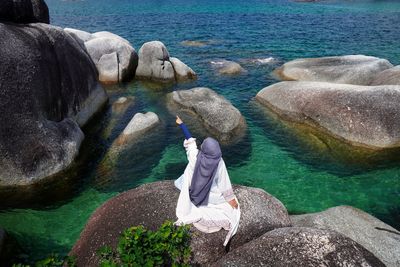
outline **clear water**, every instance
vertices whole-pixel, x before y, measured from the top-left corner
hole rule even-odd
[[[86,137],[79,165],[52,182],[23,190],[6,189],[0,192],[0,225],[14,235],[30,258],[34,259],[52,252],[66,254],[77,239],[91,213],[105,201],[119,192],[153,181],[176,178],[185,168],[185,155],[181,147],[182,137],[166,107],[166,94],[174,90],[203,86],[210,87],[230,100],[244,115],[248,124],[248,134],[240,143],[222,148],[232,182],[262,188],[281,200],[291,213],[313,212],[344,204],[355,206],[373,214],[400,230],[400,152],[395,150],[379,153],[352,148],[307,129],[282,122],[252,100],[258,91],[276,81],[271,74],[272,69],[293,58],[349,54],[363,54],[386,58],[394,64],[400,64],[400,50],[398,44],[400,37],[400,3],[396,1],[325,1],[317,3],[298,3],[282,0],[162,0],[95,0],[73,1],[47,0],[53,25],[77,28],[92,32],[106,30],[119,34],[129,40],[137,50],[146,41],[159,40],[165,43],[171,55],[179,58],[193,68],[199,75],[198,81],[178,85],[165,86],[136,82],[107,87],[112,102],[120,96],[135,96],[135,104],[123,115],[114,115],[109,107],[85,129]],[[163,121],[163,128],[141,143],[117,156],[109,156],[107,150],[135,112],[156,111]],[[248,73],[235,77],[225,77],[216,75],[209,61],[224,59],[240,61]],[[209,45],[202,47],[187,47],[180,43],[185,40],[208,41]],[[251,59],[274,57],[275,61],[263,65],[252,63]],[[192,130],[201,139],[205,134]]]

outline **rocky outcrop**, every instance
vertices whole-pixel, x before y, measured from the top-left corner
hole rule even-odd
[[[323,266],[369,266],[371,267],[386,266],[370,252],[352,240],[334,231],[297,227],[275,229],[231,252],[214,264],[213,266],[285,266],[289,267],[306,266],[312,267]]]
[[[338,206],[321,212],[309,214],[291,216],[294,226],[303,227],[309,227],[336,231],[350,238],[370,251],[388,267],[393,267],[400,266],[400,232],[369,214],[350,206]]]
[[[374,78],[370,84],[370,85],[374,86],[383,85],[400,85],[400,65],[383,71],[377,74]]]
[[[345,56],[339,56],[329,57],[313,58],[297,59],[286,63],[274,72],[283,80],[309,81],[326,82],[361,85],[369,85],[373,80],[375,75],[382,71],[383,71],[394,66],[387,60],[369,56],[359,55],[349,55]]]
[[[309,125],[352,144],[375,149],[387,148],[400,146],[400,101],[400,86],[389,85],[381,86],[362,86],[317,82],[281,82],[263,89],[257,94],[256,99],[263,104],[267,106],[284,118]]]
[[[179,114],[179,112],[186,112],[192,116],[194,115],[201,120],[205,128],[219,140],[224,143],[229,143],[243,136],[246,129],[246,123],[244,118],[241,114],[239,110],[234,107],[231,103],[222,96],[210,89],[201,87],[187,90],[174,91],[168,95],[168,105],[170,110],[175,114]]]
[[[99,73],[99,79],[102,83],[109,84],[128,81],[133,78],[138,62],[138,57],[135,50],[127,40],[113,33],[103,31],[91,34],[87,32],[69,28],[65,28],[64,30],[77,40],[77,41],[89,54],[96,66]]]
[[[241,65],[233,61],[223,60],[217,60],[215,61],[211,61],[212,66],[214,67],[219,74],[224,75],[239,75],[237,74],[245,73],[246,71]]]
[[[172,180],[147,184],[120,194],[105,203],[93,213],[79,239],[74,246],[70,254],[77,256],[78,266],[97,266],[98,259],[95,252],[102,246],[107,245],[115,246],[122,231],[130,226],[141,225],[153,230],[157,229],[166,220],[176,221],[175,210],[179,192],[174,186]],[[261,190],[240,186],[235,186],[234,190],[241,206],[242,213],[240,225],[236,235],[232,240],[232,247],[238,247],[246,242],[263,234],[267,231],[280,227],[290,226],[290,221],[286,209],[279,200]],[[193,251],[193,264],[206,264],[217,260],[226,253],[223,246],[226,230],[211,234],[204,234],[192,228],[193,233],[191,243]]]
[[[47,6],[44,0],[21,0],[17,1],[13,0],[0,0],[0,21],[7,21],[17,23],[34,23],[38,22],[45,23],[49,24],[50,21],[49,16],[49,11]]]
[[[108,98],[104,90],[97,82],[97,71],[90,58],[73,39],[60,28],[40,23],[27,25],[5,24],[0,24],[0,57],[3,61],[0,65],[0,132],[0,164],[0,185],[22,185],[31,184],[39,180],[54,174],[68,167],[77,155],[84,135],[80,128],[88,121],[91,116],[101,108]]]
[[[124,130],[120,135],[115,142],[116,146],[126,145],[147,132],[156,126],[161,122],[158,117],[155,113],[151,112],[144,113],[146,114],[140,113],[136,113]]]
[[[167,49],[163,43],[159,41],[146,42],[148,43],[143,44],[139,51],[139,61],[138,66],[136,70],[136,78],[140,79],[144,79],[157,81],[164,82],[173,82],[191,79],[196,79],[196,74],[193,70],[176,58],[171,58]]]

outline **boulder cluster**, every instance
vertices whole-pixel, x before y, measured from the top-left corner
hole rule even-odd
[[[400,262],[398,250],[400,246],[399,232],[372,216],[358,209],[346,206],[339,206],[320,213],[290,216],[282,203],[275,197],[260,189],[242,186],[234,186],[234,190],[241,207],[241,219],[238,231],[232,240],[228,251],[222,246],[226,232],[222,230],[211,234],[205,234],[192,227],[191,232],[192,265],[197,266],[336,266],[398,266]],[[115,247],[122,231],[130,226],[141,225],[154,231],[166,220],[176,221],[175,209],[179,191],[171,181],[162,181],[143,185],[137,188],[124,192],[106,202],[93,213],[69,255],[77,256],[77,266],[97,266],[99,261],[96,251],[101,247],[107,245]]]
[[[399,66],[395,67],[385,59],[361,55],[326,57],[294,60],[286,63],[275,71],[278,77],[285,81],[270,86],[263,89],[257,94],[256,99],[285,119],[301,123],[315,128],[353,145],[374,149],[394,148],[400,146],[400,71]]]

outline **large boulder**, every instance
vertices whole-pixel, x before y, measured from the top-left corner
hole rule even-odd
[[[127,144],[138,138],[143,135],[150,130],[160,124],[160,120],[158,116],[153,112],[148,112],[144,114],[142,113],[136,113],[129,123],[114,143],[119,146]]]
[[[238,109],[233,106],[229,101],[209,88],[200,87],[187,90],[174,91],[168,95],[168,105],[170,110],[175,114],[185,111],[189,114],[193,114],[202,121],[206,129],[220,141],[224,143],[228,143],[243,136],[246,129],[246,123],[244,118]]]
[[[6,21],[18,23],[35,23],[40,22],[49,24],[50,21],[49,16],[49,11],[47,6],[44,0],[0,0],[0,21]]]
[[[400,65],[383,71],[377,74],[374,78],[370,84],[370,85],[374,86],[381,85],[400,85]]]
[[[322,212],[300,215],[295,215],[291,216],[294,226],[303,227],[309,227],[336,231],[350,238],[367,249],[389,267],[393,267],[400,266],[400,232],[369,214],[350,206],[338,206],[326,210]]]
[[[393,66],[389,61],[375,57],[360,55],[348,55],[346,56],[340,56],[313,58],[297,59],[286,63],[274,72],[283,80],[310,81],[327,82],[361,85],[369,85],[376,74]]]
[[[139,61],[138,66],[136,70],[136,78],[140,79],[144,79],[157,81],[164,82],[174,82],[184,80],[192,79],[196,79],[196,74],[193,70],[176,58],[171,58],[167,49],[163,43],[159,41],[151,41],[143,44],[139,51]]]
[[[176,221],[175,209],[179,194],[179,190],[175,188],[172,181],[162,181],[143,185],[123,193],[109,200],[94,212],[83,230],[79,239],[69,253],[77,256],[78,266],[97,266],[98,260],[95,252],[104,245],[116,246],[120,233],[126,228],[137,225],[142,225],[152,230],[157,229],[166,220]],[[259,189],[237,186],[233,187],[241,206],[241,220],[237,234],[233,237],[231,247],[238,247],[252,239],[257,237],[274,228],[290,226],[290,220],[285,208],[279,200]],[[191,245],[193,253],[193,264],[208,264],[217,260],[226,253],[223,246],[226,230],[211,234],[205,234],[192,227],[192,236]]]
[[[387,148],[400,146],[400,86],[389,85],[381,86],[363,86],[316,82],[281,82],[262,89],[257,95],[256,99],[286,119],[305,124],[326,132],[353,145],[358,145],[375,149]]]
[[[0,185],[22,185],[31,184],[56,173],[68,167],[77,155],[84,135],[80,128],[104,105],[108,98],[104,90],[97,82],[97,71],[90,58],[73,39],[60,28],[40,23],[27,25],[5,24],[0,23],[0,56],[2,63],[0,67],[0,155]]]
[[[297,227],[275,229],[231,252],[214,264],[213,266],[281,266],[289,267],[306,266],[310,267],[329,266],[357,266],[372,267],[385,266],[382,262],[366,249],[352,240],[334,231]]]
[[[113,33],[105,31],[97,32],[92,34],[84,31],[70,28],[65,28],[64,31],[71,35],[89,54],[96,66],[99,73],[99,79],[102,83],[109,84],[128,81],[133,78],[135,73],[138,62],[138,56],[135,50],[129,42],[129,41]]]

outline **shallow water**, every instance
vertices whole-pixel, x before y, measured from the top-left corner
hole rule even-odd
[[[327,1],[316,3],[295,3],[282,0],[215,1],[211,0],[97,0],[73,1],[47,0],[53,25],[77,28],[92,32],[106,30],[119,34],[129,40],[137,50],[146,41],[159,40],[165,43],[171,55],[179,58],[193,68],[199,75],[198,81],[178,85],[166,86],[137,82],[107,87],[111,103],[120,96],[135,96],[134,105],[121,115],[112,114],[110,106],[85,129],[86,139],[82,149],[81,164],[54,182],[23,191],[10,190],[1,192],[0,225],[14,235],[30,258],[37,258],[52,252],[67,253],[75,242],[91,213],[102,203],[119,192],[153,181],[176,178],[185,168],[185,154],[181,148],[182,136],[166,106],[166,94],[174,90],[203,86],[210,87],[230,100],[246,117],[249,132],[239,143],[222,148],[231,178],[234,183],[263,188],[281,200],[291,213],[312,212],[343,204],[359,207],[400,230],[400,151],[377,154],[364,150],[355,149],[307,129],[295,130],[291,123],[283,123],[272,114],[252,101],[255,94],[264,87],[276,82],[270,71],[284,62],[295,58],[347,54],[363,54],[386,58],[395,65],[400,63],[400,50],[398,44],[400,37],[400,3],[396,1]],[[107,154],[107,150],[135,112],[154,111],[161,117],[164,126],[139,144],[118,155]],[[222,59],[236,60],[248,71],[240,76],[226,77],[217,75],[210,62]],[[206,46],[192,47],[181,45],[184,40],[204,41]],[[193,133],[201,139],[205,135],[192,127]],[[273,57],[262,64],[256,59],[267,59]]]

